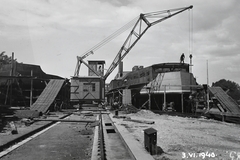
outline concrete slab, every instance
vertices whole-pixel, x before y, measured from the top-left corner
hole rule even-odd
[[[111,159],[126,160],[133,160],[134,158],[132,154],[128,152],[128,149],[122,140],[122,138],[121,136],[116,129],[114,125],[108,125],[112,123],[112,122],[108,115],[103,115],[103,128],[105,144],[106,149],[106,153],[107,159]]]
[[[115,123],[114,124],[115,126],[118,131],[121,135],[126,144],[129,148],[134,156],[136,160],[154,160],[154,158],[148,153],[150,152],[147,152],[139,142],[134,139],[134,138],[124,126],[119,125]],[[114,121],[113,114],[109,114],[109,116],[114,123]]]
[[[4,149],[5,148],[7,144],[11,143],[24,136],[28,134],[29,134],[35,130],[40,128],[46,125],[48,125],[52,122],[41,121],[37,122],[35,122],[31,125],[30,126],[26,126],[19,121],[16,121],[17,128],[18,130],[18,134],[11,134],[10,131],[2,132],[0,134],[0,151]],[[57,113],[55,115],[57,116],[53,117],[48,117],[45,119],[51,118],[58,119],[68,114],[61,113]]]

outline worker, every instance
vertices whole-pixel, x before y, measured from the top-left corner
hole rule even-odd
[[[190,94],[189,98],[186,112],[189,113],[193,112],[192,111],[193,101],[193,96],[191,95]]]
[[[165,105],[165,103],[163,103],[162,110],[166,112],[168,111],[168,105],[169,105],[167,101]]]
[[[112,108],[113,110],[118,109],[119,109],[119,101],[118,97],[116,97],[112,106]]]
[[[170,102],[169,105],[172,111],[175,112],[176,111],[175,108],[175,103],[174,102]]]
[[[180,57],[180,63],[184,63],[185,56],[183,52],[182,55]]]

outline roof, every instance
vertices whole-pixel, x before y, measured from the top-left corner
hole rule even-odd
[[[74,76],[70,78],[73,79],[102,79],[102,77],[98,76],[84,76],[78,77],[80,76]]]
[[[182,68],[187,69],[188,72],[189,70],[189,64],[185,63],[181,63],[177,62],[179,63],[161,63],[152,65],[153,68],[173,68],[171,69],[178,68]]]
[[[118,72],[114,79],[114,80],[118,79],[116,80],[122,80],[126,78],[127,76],[131,71],[123,71],[123,73],[121,77],[117,77],[119,76],[119,74]]]
[[[198,87],[192,73],[181,71],[177,71],[175,72],[170,72],[162,73],[158,73],[157,77],[153,80],[148,83],[145,88],[141,89],[140,94],[147,94],[149,93],[149,89],[147,88],[150,88],[151,93],[165,93],[163,92],[170,93],[178,93],[191,92],[191,87]]]
[[[42,79],[62,79],[64,78],[54,75],[46,74],[41,68],[39,65],[28,64],[22,63],[14,63],[14,72],[13,76],[31,76],[31,71],[33,72],[33,76]],[[11,64],[8,64],[1,66],[0,71],[0,75],[3,76],[10,76],[11,66]]]

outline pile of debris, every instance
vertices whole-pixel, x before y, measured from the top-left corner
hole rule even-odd
[[[151,119],[157,116],[156,115],[156,114],[150,110],[147,110],[143,109],[139,111],[135,114],[133,115],[140,117]]]
[[[123,111],[123,113],[127,114],[136,113],[140,110],[138,109],[132,105],[130,104],[127,105],[122,105],[119,109],[119,111]]]

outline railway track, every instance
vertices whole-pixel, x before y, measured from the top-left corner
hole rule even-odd
[[[71,152],[70,156],[68,158],[74,157],[74,159],[83,159],[82,155],[87,151],[92,153],[84,158],[95,160],[107,160],[116,159],[131,160],[136,159],[122,137],[109,116],[104,110],[92,110],[94,113],[95,120],[100,122],[95,127],[94,132],[91,139],[89,135],[80,135],[80,132],[75,129],[79,128],[83,129],[86,128],[88,120],[76,119],[77,115],[69,114],[63,117],[58,121],[56,120],[14,140],[6,144],[0,148],[0,158],[5,159],[22,159],[26,160],[35,158],[35,160],[39,159],[50,158],[56,158],[65,159],[67,155]],[[71,145],[69,152],[64,154],[55,155],[55,150],[60,151],[66,151],[64,145]],[[66,120],[71,116],[75,116],[75,119]],[[79,153],[79,149],[85,150],[82,154]],[[72,140],[73,141],[80,141],[78,142],[68,142]],[[59,140],[64,139],[64,141],[58,142]],[[48,149],[41,151],[45,148],[49,147]],[[93,119],[88,122],[92,123]],[[36,148],[36,151],[31,149]],[[56,142],[59,145],[55,145]],[[30,153],[29,150],[33,150]]]
[[[93,154],[92,159],[93,160],[101,159],[102,160],[110,160],[114,159],[125,160],[132,160],[136,159],[129,148],[125,142],[123,138],[115,126],[108,114],[104,114],[100,113],[99,116],[99,120],[100,124],[99,124],[98,128],[95,133],[97,132],[99,133],[94,135],[98,135],[98,145],[98,154]]]

